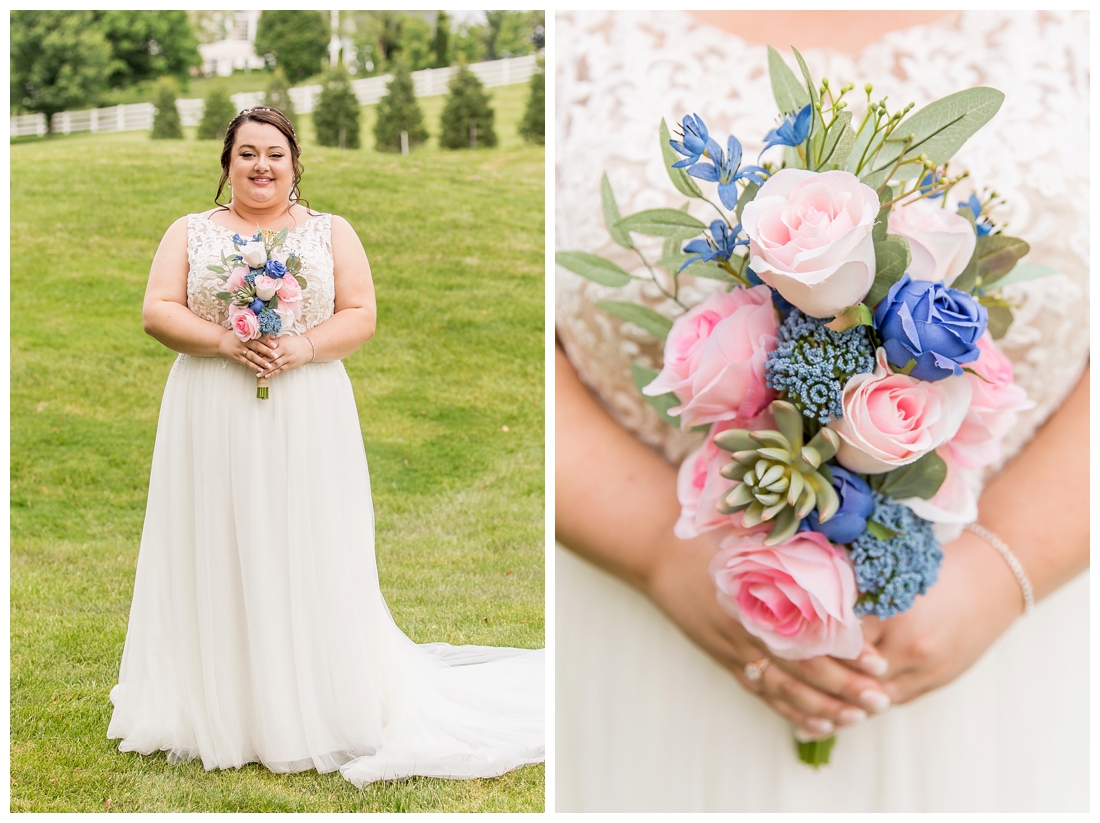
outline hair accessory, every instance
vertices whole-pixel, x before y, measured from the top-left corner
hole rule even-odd
[[[1032,586],[1022,565],[1003,540],[993,532],[976,522],[965,524],[965,529],[979,536],[1000,553],[1014,574],[1021,588],[1025,603],[1025,614],[1033,612],[1035,604]]]

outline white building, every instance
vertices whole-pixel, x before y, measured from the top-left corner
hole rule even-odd
[[[264,69],[265,61],[254,53],[253,43],[256,35],[260,14],[260,10],[246,10],[244,11],[227,11],[218,13],[217,25],[224,37],[214,42],[198,45],[202,61],[202,73],[208,75],[229,76],[236,70],[250,71],[254,69]]]

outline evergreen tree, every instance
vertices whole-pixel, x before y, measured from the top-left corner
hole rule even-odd
[[[318,143],[322,145],[353,149],[359,148],[360,109],[358,100],[351,87],[348,74],[341,68],[326,76],[323,89],[316,107],[313,112],[313,120]]]
[[[472,71],[463,65],[448,84],[449,92],[442,115],[440,143],[443,148],[493,147],[497,145],[497,138],[494,129],[494,112],[481,82]]]
[[[163,77],[156,83],[154,98],[155,113],[151,135],[152,139],[183,139],[184,135],[178,110],[176,104],[179,90],[177,84],[169,77]]]
[[[450,18],[445,11],[439,11],[437,16],[433,46],[434,58],[434,67],[441,68],[450,66],[449,53]]]
[[[197,137],[201,140],[205,139],[224,140],[227,129],[230,123],[240,111],[231,100],[224,86],[214,86],[205,100],[203,115],[197,130]]]
[[[530,93],[523,118],[518,128],[519,133],[527,142],[545,145],[545,69],[541,66],[539,71],[532,75],[530,82]]]
[[[97,26],[111,45],[113,58],[109,84],[112,88],[123,88],[165,75],[171,75],[186,87],[190,69],[201,65],[202,59],[198,49],[198,41],[193,31],[186,10],[115,10],[92,12],[97,18]]]
[[[377,109],[377,117],[374,128],[375,146],[378,151],[399,151],[401,146],[400,134],[403,130],[407,132],[409,149],[426,141],[429,135],[423,124],[423,115],[414,95],[414,85],[408,65],[401,61],[395,68],[393,79],[387,85],[387,94],[380,102]]]
[[[274,10],[261,12],[254,44],[255,52],[282,67],[291,82],[299,82],[320,72],[327,55],[331,33],[328,13],[319,11]]]
[[[284,114],[291,123],[293,127],[297,130],[293,103],[289,94],[289,84],[286,76],[281,67],[277,67],[267,88],[264,98],[264,105],[278,110]]]

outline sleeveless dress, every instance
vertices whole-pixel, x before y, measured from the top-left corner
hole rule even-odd
[[[275,772],[338,770],[355,785],[416,775],[464,778],[494,776],[544,758],[544,651],[412,643],[394,623],[379,588],[374,549],[374,524],[367,463],[350,381],[341,362],[311,363],[273,378],[268,401],[257,400],[253,371],[224,359],[179,355],[167,381],[159,419],[133,599],[108,738],[121,738],[120,751],[167,752],[170,761],[200,758],[207,770],[258,762]],[[333,316],[335,295],[329,214],[320,214],[290,232],[285,246],[304,260],[303,312],[292,333],[300,334]],[[201,318],[228,326],[226,305],[215,296],[221,285],[207,267],[231,246],[232,232],[197,214],[188,216],[188,307]]]
[[[1089,715],[1088,574],[1082,575],[1040,603],[1033,614],[1016,622],[970,670],[946,687],[840,732],[829,766],[815,771],[796,760],[789,725],[696,647],[645,596],[560,546],[555,556],[556,808],[560,811],[1086,811],[1089,803]],[[1014,362],[1016,380],[1036,403],[1004,441],[1005,461],[1018,453],[1076,384],[1089,358],[1088,13],[964,12],[940,22],[887,35],[854,58],[826,51],[803,52],[812,74],[834,84],[874,82],[876,99],[887,93],[894,110],[913,100],[918,107],[964,87],[986,84],[1007,93],[1002,110],[952,160],[952,173],[969,168],[974,184],[994,189],[1008,202],[997,215],[1032,246],[1027,262],[1056,267],[1062,273],[1010,287],[1021,308],[1000,347]],[[611,243],[600,212],[600,177],[606,171],[623,214],[682,204],[661,162],[656,125],[698,112],[721,142],[732,132],[745,144],[745,162],[752,164],[776,118],[765,49],[682,13],[578,12],[557,14],[556,248],[600,253],[644,277],[637,258]],[[632,298],[557,268],[557,334],[574,368],[612,416],[640,440],[677,464],[701,442],[665,424],[635,389],[628,365],[661,366],[662,344],[641,329],[595,308],[596,299],[639,299],[672,318],[674,309],[635,280]],[[700,280],[685,286],[690,303],[699,302],[716,284]],[[1000,465],[972,479],[978,490]],[[660,258],[659,240],[647,257]],[[714,215],[691,207],[705,221]]]

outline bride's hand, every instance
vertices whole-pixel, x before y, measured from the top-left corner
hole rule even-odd
[[[265,338],[247,341],[242,341],[233,331],[225,329],[218,342],[218,352],[219,356],[246,366],[260,376],[267,370],[271,368],[275,357],[274,350],[270,342]]]
[[[1004,559],[980,538],[968,531],[946,546],[938,581],[905,612],[883,621],[873,618],[864,618],[865,640],[872,641],[889,663],[888,675],[883,678],[883,688],[894,703],[905,703],[950,682],[975,663],[1023,611],[1024,602],[1020,586]]]
[[[673,541],[650,577],[647,593],[692,640],[720,664],[729,670],[745,688],[757,695],[779,714],[799,726],[798,735],[806,739],[828,735],[836,728],[859,722],[871,713],[884,710],[890,704],[878,681],[832,658],[820,657],[802,661],[789,661],[770,655],[766,647],[719,607],[708,568],[714,552],[702,541]],[[852,664],[881,675],[883,662],[867,644],[864,654]],[[766,656],[771,659],[758,682],[746,677],[745,666]]]
[[[260,338],[267,341],[271,352],[271,363],[270,367],[263,376],[270,377],[299,367],[313,360],[315,350],[311,340],[302,335],[273,338]]]

